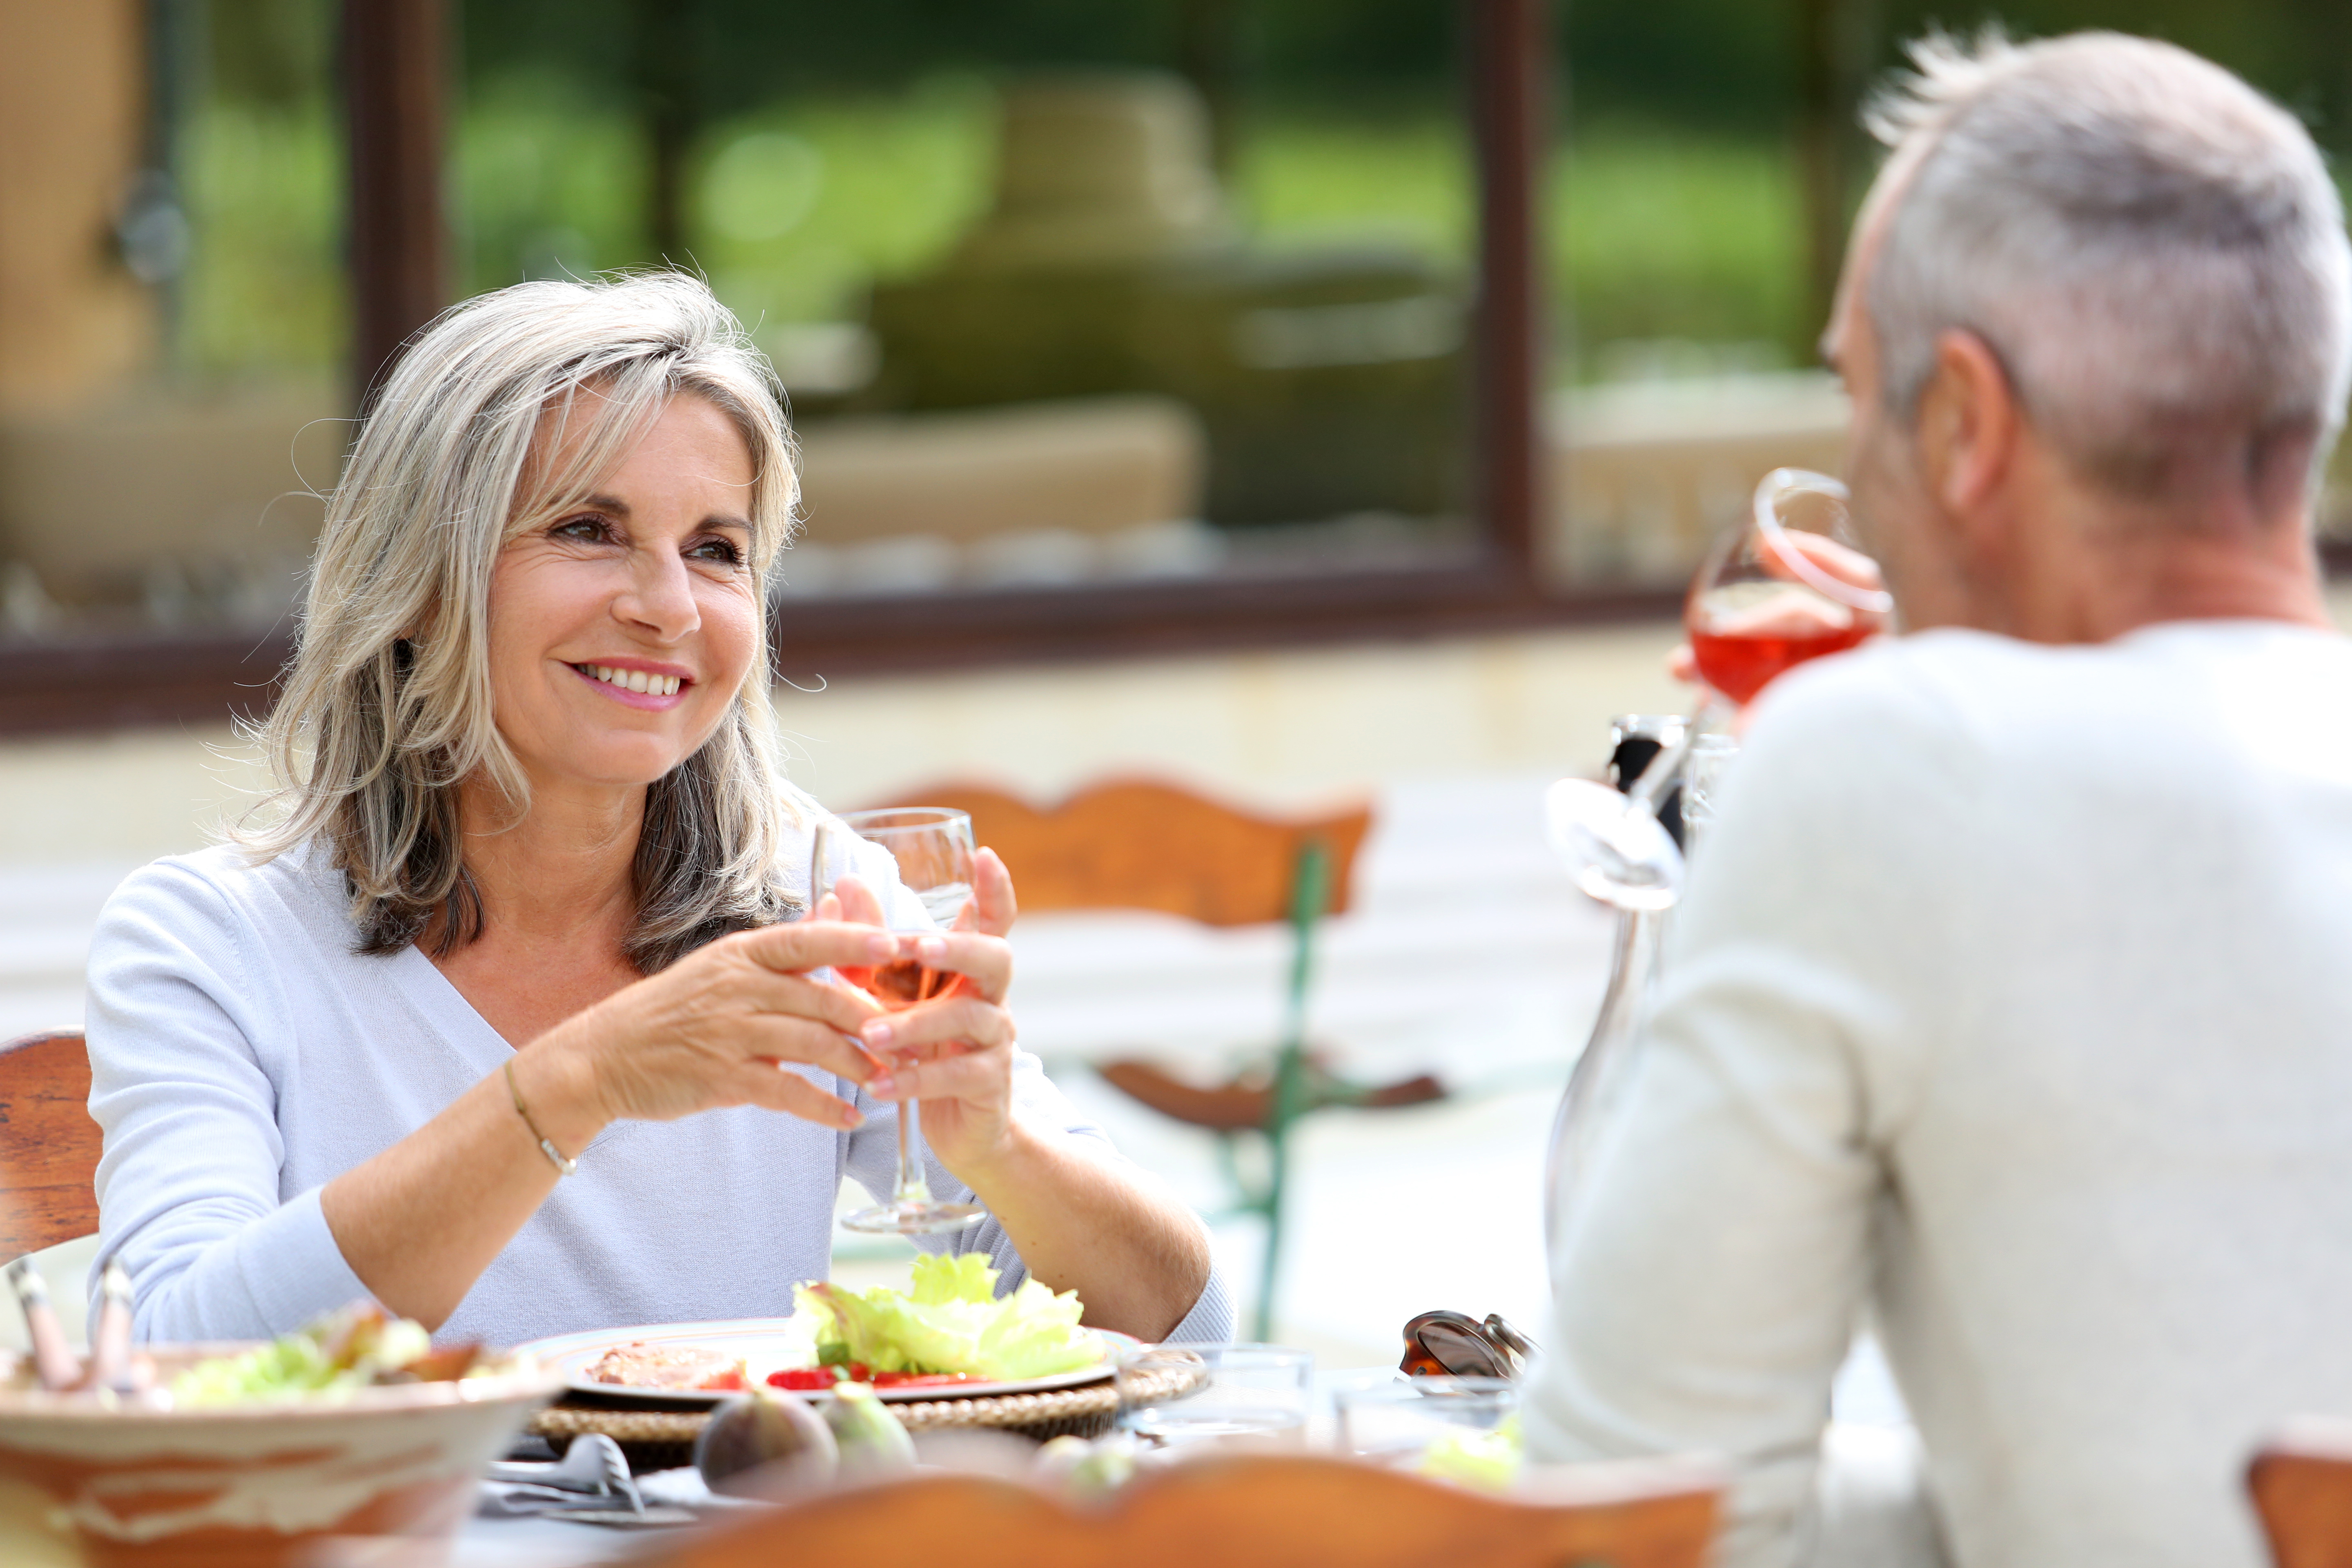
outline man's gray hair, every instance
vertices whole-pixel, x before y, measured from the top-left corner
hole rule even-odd
[[[2186,463],[2241,462],[2258,484],[2284,459],[2305,483],[2340,423],[2352,364],[2352,266],[2338,195],[2316,148],[2296,120],[2228,71],[2171,45],[2107,32],[2017,45],[1990,31],[1970,47],[1937,34],[1911,48],[1915,68],[1873,101],[1864,122],[1911,167],[1868,278],[1867,307],[1880,347],[1887,406],[1908,423],[1935,369],[1937,334],[1955,327],[1978,333],[2000,360],[2030,419],[2085,477],[2127,494],[2154,497]]]

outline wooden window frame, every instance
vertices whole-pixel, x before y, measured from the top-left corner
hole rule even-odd
[[[1474,319],[1475,465],[1482,547],[1465,564],[1422,571],[1339,569],[1325,574],[782,601],[772,628],[776,673],[791,678],[1479,633],[1672,616],[1680,593],[1655,589],[1563,590],[1546,585],[1539,558],[1547,499],[1543,405],[1546,346],[1540,199],[1550,147],[1549,0],[1455,0],[1462,12],[1478,193],[1479,288]],[[365,371],[362,390],[446,300],[447,261],[440,195],[447,19],[445,0],[342,0],[342,63],[348,126],[355,365]],[[99,637],[0,648],[0,735],[176,722],[207,722],[266,709],[292,641],[278,632]]]

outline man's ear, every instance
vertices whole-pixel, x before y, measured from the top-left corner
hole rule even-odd
[[[1936,364],[1919,402],[1916,432],[1923,479],[1944,510],[1964,523],[1980,515],[2009,477],[2020,432],[2020,410],[2003,365],[1984,340],[1972,331],[1952,328],[1937,335]]]

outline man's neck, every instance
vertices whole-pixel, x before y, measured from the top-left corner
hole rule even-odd
[[[2273,620],[2323,628],[2331,626],[2307,536],[2295,521],[2283,520],[2252,536],[2236,531],[2207,532],[2159,527],[2084,537],[2058,548],[2074,558],[2063,563],[2046,559],[2010,596],[2005,629],[2026,639],[2049,643],[2099,643],[2149,625],[2176,621],[2227,619]]]
[[[2236,472],[2211,464],[2151,499],[2126,498],[2085,481],[2029,432],[2021,445],[2007,524],[1984,535],[2001,541],[1995,554],[1974,563],[1975,625],[2033,641],[2053,644],[2101,643],[2147,626],[2173,621],[2230,619],[2272,620],[2326,628],[2330,626],[2300,485],[2266,495]]]

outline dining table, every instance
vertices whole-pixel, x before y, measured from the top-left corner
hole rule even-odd
[[[698,1526],[685,1523],[625,1526],[584,1522],[545,1515],[519,1517],[476,1513],[461,1530],[447,1559],[447,1568],[588,1568],[594,1564],[622,1562],[656,1548],[657,1542]],[[1397,1376],[1394,1365],[1318,1368],[1313,1377],[1313,1401],[1304,1438],[1309,1452],[1329,1451],[1336,1440],[1336,1397],[1340,1389]],[[691,1480],[668,1486],[658,1473],[656,1479],[639,1478],[649,1507],[659,1507],[664,1498],[694,1489]],[[760,1505],[737,1503],[726,1506],[725,1513]],[[724,1517],[713,1513],[699,1524]]]

